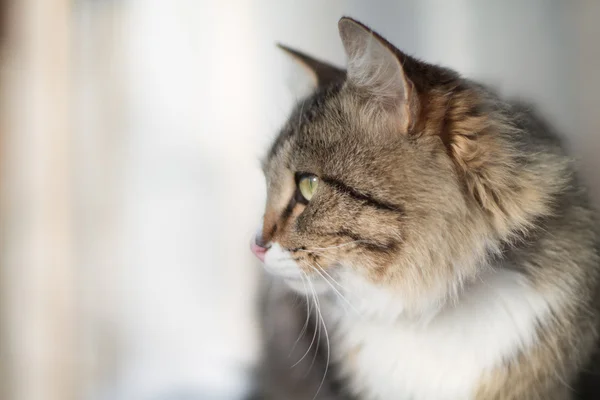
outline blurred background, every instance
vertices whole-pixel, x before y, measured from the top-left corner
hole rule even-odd
[[[600,2],[547,0],[458,1],[430,0],[345,1],[241,0],[1,0],[0,9],[0,398],[4,400],[102,400],[243,399],[252,389],[252,371],[260,359],[260,335],[255,304],[260,269],[248,250],[248,243],[261,219],[265,190],[258,161],[300,94],[291,62],[273,46],[277,40],[342,66],[345,57],[337,34],[337,19],[348,14],[372,26],[398,47],[425,60],[452,66],[467,76],[495,85],[505,94],[530,99],[564,133],[596,200],[600,200],[600,45]]]

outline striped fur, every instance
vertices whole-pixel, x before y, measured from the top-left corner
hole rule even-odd
[[[346,391],[360,399],[524,399],[575,399],[579,375],[588,368],[596,343],[599,318],[599,265],[597,221],[571,163],[554,131],[528,105],[503,100],[489,88],[461,77],[455,71],[425,63],[405,54],[361,23],[345,18],[340,21],[340,33],[349,58],[347,74],[288,48],[301,63],[318,66],[315,93],[299,102],[263,162],[268,191],[262,236],[274,246],[264,259],[270,272],[288,282],[295,290],[309,294],[306,284],[314,283],[324,325],[328,327],[333,376],[344,380]],[[295,177],[301,172],[319,176],[319,188],[309,202],[298,201]],[[357,309],[348,313],[347,302]]]

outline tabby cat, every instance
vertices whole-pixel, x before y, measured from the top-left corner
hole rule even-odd
[[[379,400],[486,399],[572,399],[584,395],[586,389],[579,385],[582,372],[589,371],[598,335],[600,264],[596,223],[587,196],[556,134],[525,104],[503,100],[489,88],[464,78],[450,69],[426,63],[405,54],[360,22],[344,17],[339,22],[339,33],[349,61],[345,71],[289,48],[282,47],[309,70],[315,81],[314,93],[299,102],[262,163],[269,193],[262,228],[251,247],[274,279],[280,311],[279,331],[293,330],[271,356],[282,355],[273,370],[283,375],[298,358],[309,365],[313,356],[295,348],[299,340],[313,349],[319,344],[313,371],[318,375],[316,385],[296,375],[296,388],[278,396],[287,399],[317,396]],[[295,305],[304,316],[290,313],[285,298],[291,294],[307,300]],[[277,342],[277,328],[269,336]],[[283,386],[284,380],[270,379]]]

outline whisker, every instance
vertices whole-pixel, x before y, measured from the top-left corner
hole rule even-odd
[[[343,286],[328,273],[316,260],[315,262],[322,272],[326,275],[337,285],[343,290],[345,290],[347,289]]]
[[[317,336],[317,330],[319,329],[315,329],[314,333],[313,331],[313,336],[310,343],[308,348],[301,358],[295,363],[289,368],[293,368],[299,364],[309,353],[312,348],[313,344],[314,343]],[[301,271],[302,273],[305,277],[309,287],[311,287],[310,279],[308,277],[304,271]],[[315,308],[317,307],[315,302]],[[320,330],[319,333],[320,335]]]
[[[295,349],[298,343],[306,332],[308,325],[310,317],[310,303],[308,295],[308,291],[305,278],[303,275],[300,275],[301,278],[303,283],[306,301],[307,308],[306,311],[306,319],[302,329],[299,335],[291,349],[289,354],[288,357],[289,358]]]
[[[325,333],[327,346],[327,356],[325,370],[323,376],[316,393],[312,399],[315,400],[317,397],[325,381],[329,366],[330,360],[330,342],[328,332],[320,308],[320,303],[314,289],[314,287],[309,280],[309,285],[311,288],[313,294],[313,298],[315,299],[317,306],[318,317],[319,317]]]
[[[318,269],[311,265],[310,266],[311,268],[320,275],[323,279],[334,291],[337,295],[357,313],[358,313],[358,310],[344,297]],[[322,271],[325,272],[325,270],[317,263]],[[348,311],[344,305],[344,308],[346,312]]]
[[[309,366],[303,377],[304,378],[306,378],[312,369],[316,360],[317,355],[319,351],[319,347],[320,343],[322,329],[318,319],[317,320],[317,331],[318,329],[317,343],[315,347],[315,351],[313,355],[313,357]],[[316,304],[318,303],[315,303],[315,307],[317,307]]]

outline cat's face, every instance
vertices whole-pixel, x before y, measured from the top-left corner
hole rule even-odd
[[[488,119],[477,93],[453,72],[417,61],[404,55],[362,25],[348,19],[341,19],[340,32],[349,60],[347,72],[326,65],[297,52],[286,49],[314,72],[317,85],[314,94],[300,102],[272,146],[263,164],[268,193],[262,231],[252,248],[271,273],[285,278],[297,288],[303,288],[303,280],[348,274],[363,282],[403,293],[405,304],[420,308],[419,299],[429,297],[434,303],[447,298],[467,279],[476,275],[480,264],[501,235],[509,230],[522,216],[509,200],[504,200],[500,190],[508,172],[494,169],[494,165],[512,166],[504,157],[501,138],[491,138],[485,134],[489,128]]]
[[[377,120],[387,117],[371,111],[370,106],[346,88],[335,85],[318,92],[298,105],[296,111],[271,149],[264,165],[268,194],[262,237],[272,245],[265,255],[265,265],[275,273],[313,275],[338,265],[353,268],[374,281],[384,281],[395,272],[390,269],[421,229],[448,229],[437,215],[459,213],[464,204],[454,166],[446,154],[444,144],[436,137],[410,138],[394,131],[394,124],[378,124]],[[429,200],[455,198],[452,202]]]

